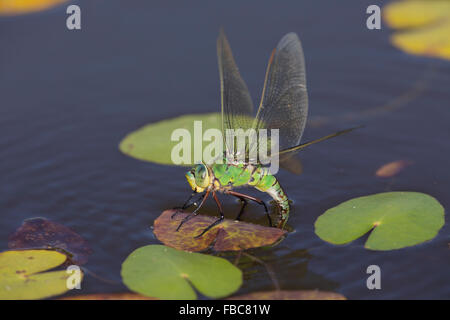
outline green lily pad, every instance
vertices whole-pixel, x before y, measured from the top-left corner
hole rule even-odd
[[[171,157],[172,149],[181,142],[171,140],[172,133],[177,129],[187,129],[191,136],[191,162],[185,165],[192,165],[194,162],[194,147],[193,143],[194,139],[194,121],[202,121],[202,130],[203,135],[207,129],[221,129],[221,115],[217,113],[186,115],[149,124],[129,134],[120,142],[119,147],[120,151],[127,155],[140,160],[153,162],[161,164],[174,165]],[[203,150],[212,142],[203,141]]]
[[[214,298],[226,297],[236,291],[242,285],[242,272],[227,260],[221,258],[203,254],[181,251],[161,245],[149,245],[137,249],[129,255],[122,265],[121,275],[124,283],[131,290],[146,296],[164,299],[196,299],[196,293],[193,287],[206,296]]]
[[[25,250],[21,251],[6,251],[0,253],[0,299],[16,300],[21,299],[40,299],[62,294],[69,290],[67,286],[67,280],[71,275],[64,270],[60,271],[42,272],[60,266],[66,259],[65,255],[56,251],[42,250]]]
[[[415,245],[434,238],[444,223],[444,209],[436,199],[426,194],[414,192],[389,192],[360,197],[344,202],[337,206],[328,210],[315,221],[315,232],[322,240],[335,244],[344,244],[352,241],[371,231],[365,247],[374,250],[393,250]]]
[[[58,300],[157,300],[157,299],[150,297],[144,296],[139,294],[128,292],[125,292],[121,293],[102,293],[94,294],[78,295],[59,298]]]

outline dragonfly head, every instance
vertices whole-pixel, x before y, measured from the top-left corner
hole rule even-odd
[[[189,171],[185,175],[188,182],[193,190],[193,191],[197,192],[201,192],[209,186],[210,182],[209,171],[205,164],[197,164]]]

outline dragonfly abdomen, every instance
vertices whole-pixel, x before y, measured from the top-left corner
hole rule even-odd
[[[275,176],[270,174],[268,168],[260,168],[263,173],[261,179],[253,186],[259,190],[268,193],[274,200],[277,204],[279,208],[279,214],[280,218],[277,226],[283,228],[289,216],[290,209],[288,197],[282,188],[279,182]]]

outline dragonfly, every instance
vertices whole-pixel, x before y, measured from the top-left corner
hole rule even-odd
[[[244,129],[253,128],[257,132],[261,129],[279,129],[278,153],[269,157],[279,156],[280,166],[298,174],[301,169],[301,164],[295,154],[306,147],[356,129],[352,128],[336,132],[318,139],[301,144],[300,141],[306,124],[308,109],[308,100],[304,57],[301,43],[296,33],[289,33],[282,37],[275,49],[271,53],[266,72],[261,100],[255,117],[253,114],[253,103],[248,89],[238,70],[228,41],[222,28],[216,42],[220,81],[222,128],[223,138],[227,129]],[[248,201],[253,201],[263,206],[270,226],[274,226],[266,204],[263,200],[243,193],[237,192],[236,188],[244,186],[252,187],[271,196],[278,208],[278,221],[275,226],[283,230],[289,217],[290,209],[290,200],[278,180],[262,162],[268,163],[262,159],[252,161],[247,157],[236,162],[236,147],[231,143],[224,139],[227,150],[224,156],[224,162],[208,164],[204,162],[196,164],[185,176],[193,192],[183,206],[179,207],[172,217],[183,210],[196,206],[194,211],[182,219],[176,230],[179,231],[182,225],[199,214],[199,210],[204,204],[208,197],[212,196],[216,203],[220,217],[195,237],[201,236],[224,220],[224,212],[217,194],[222,193],[236,197],[241,200],[241,208],[235,220],[240,220]],[[246,151],[259,147],[257,141],[253,140],[253,145],[246,145]]]

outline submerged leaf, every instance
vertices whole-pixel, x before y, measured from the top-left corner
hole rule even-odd
[[[42,218],[32,218],[24,221],[21,227],[18,228],[15,233],[9,237],[8,247],[12,249],[53,249],[67,254],[71,263],[81,265],[87,262],[88,258],[92,251],[86,240],[70,229],[58,223]]]
[[[69,290],[67,286],[67,280],[71,275],[64,270],[40,273],[43,271],[49,270],[62,264],[66,259],[65,255],[56,251],[42,250],[25,250],[21,251],[6,251],[0,253],[0,299],[9,299],[13,300],[20,299],[39,299],[61,294]],[[83,275],[80,271],[80,281]]]
[[[396,175],[399,173],[408,166],[412,164],[412,162],[411,161],[403,160],[397,160],[399,161],[394,161],[386,164],[382,166],[376,171],[375,175],[382,178],[388,178]]]
[[[201,121],[202,134],[208,129],[221,129],[221,115],[217,113],[204,114],[186,115],[149,124],[129,134],[120,142],[119,147],[120,151],[127,155],[140,160],[148,161],[163,164],[174,165],[171,155],[173,148],[181,142],[171,140],[172,134],[175,130],[180,130],[188,133],[190,137],[187,142],[190,147],[190,163],[182,165],[192,165],[194,162],[194,141],[203,141],[202,136],[194,138],[194,121]],[[212,142],[205,141],[203,144],[203,151],[205,146]]]
[[[236,296],[228,298],[228,300],[346,300],[346,297],[342,295],[337,293],[324,291],[314,290],[303,290],[295,291],[281,290],[279,291],[267,291],[255,292],[243,295]]]
[[[232,294],[242,285],[242,272],[227,260],[221,258],[203,254],[180,251],[161,245],[149,245],[139,248],[131,253],[123,263],[121,273],[123,281],[130,290],[148,296],[163,299],[196,299],[196,293],[193,288],[194,287],[203,295],[214,298],[220,298]]]
[[[322,240],[335,244],[344,244],[352,241],[372,230],[364,247],[374,250],[392,250],[415,245],[434,238],[444,223],[444,209],[437,200],[426,194],[414,192],[389,192],[356,198],[342,203],[335,207],[328,210],[315,221],[315,232]]]
[[[391,40],[394,45],[409,53],[418,55],[450,59],[450,1],[442,0],[431,1],[429,0],[411,0],[409,1],[398,1],[390,3],[383,8],[384,18],[388,25],[400,30],[392,35]]]
[[[196,238],[203,230],[215,221],[217,217],[199,215],[186,222],[178,232],[176,230],[181,220],[190,213],[181,212],[172,217],[176,210],[166,210],[154,221],[154,232],[156,236],[160,241],[169,246],[177,249],[191,251],[201,251],[206,249],[212,245],[216,251],[235,251],[271,245],[280,240],[287,232],[279,228],[267,227],[244,222],[226,219],[200,237]]]

